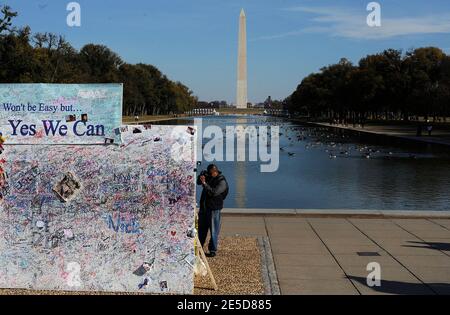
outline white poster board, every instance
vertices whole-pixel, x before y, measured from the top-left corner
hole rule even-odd
[[[123,126],[123,145],[113,145],[55,145],[6,145],[4,155],[7,159],[4,168],[8,176],[6,191],[0,213],[0,287],[57,290],[145,292],[154,293],[193,293],[194,240],[189,232],[194,226],[195,188],[195,136],[191,134],[194,128],[165,126]]]
[[[0,288],[17,288],[49,290],[170,293],[188,294],[193,292],[194,235],[191,231],[194,227],[195,203],[196,128],[184,126],[120,126],[116,116],[121,113],[121,106],[109,107],[110,116],[101,113],[103,98],[91,112],[88,107],[81,107],[97,124],[105,126],[105,130],[114,131],[115,140],[104,136],[92,137],[67,135],[63,137],[44,134],[30,136],[13,136],[8,126],[8,120],[39,124],[42,115],[52,120],[50,113],[23,113],[23,118],[16,112],[11,119],[4,111],[0,116],[0,124],[4,142],[1,146],[0,159],[1,180],[0,185]],[[11,85],[7,88],[2,84],[3,92],[20,95],[31,86]],[[77,93],[74,85],[57,87],[64,92]],[[121,101],[121,96],[115,95],[91,94]],[[49,87],[54,98],[58,96],[53,85]],[[83,91],[102,87],[81,86]],[[45,85],[36,85],[34,89],[38,91]],[[41,99],[41,95],[37,92],[31,96]],[[66,122],[73,124],[81,120],[79,115],[76,121]]]

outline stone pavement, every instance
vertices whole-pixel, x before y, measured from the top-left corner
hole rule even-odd
[[[269,238],[280,288],[282,294],[344,294],[348,295],[369,294],[450,294],[450,219],[426,218],[359,218],[351,216],[342,218],[292,215],[288,216],[272,215],[249,215],[223,214],[222,236],[261,236]],[[365,282],[369,273],[366,269],[369,262],[378,262],[381,267],[381,287],[370,288]]]

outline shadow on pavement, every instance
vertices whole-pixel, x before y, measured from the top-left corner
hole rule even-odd
[[[403,245],[403,247],[421,248],[425,248],[443,251],[450,251],[450,243],[432,242],[424,242],[412,241],[408,241],[408,243],[415,244],[417,245]]]
[[[376,292],[388,294],[407,295],[431,295],[435,294],[450,295],[450,283],[427,283],[427,285],[420,283],[412,283],[396,281],[382,280],[380,287],[369,287],[367,284],[367,279],[362,277],[348,276],[349,279],[362,285],[369,290]],[[364,290],[360,293],[365,294],[370,293],[370,291],[364,291]]]

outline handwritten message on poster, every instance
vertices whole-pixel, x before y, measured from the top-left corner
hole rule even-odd
[[[42,144],[46,143],[61,144],[97,144],[114,141],[120,142],[116,129],[121,125],[123,84],[0,84],[0,130],[7,139],[9,144]]]
[[[193,293],[194,241],[193,237],[195,197],[194,172],[196,165],[195,146],[196,136],[191,127],[155,126],[121,126],[120,130],[123,141],[121,145],[5,145],[3,155],[5,159],[3,166],[6,176],[3,200],[0,206],[0,288],[26,288],[52,290],[166,293]]]

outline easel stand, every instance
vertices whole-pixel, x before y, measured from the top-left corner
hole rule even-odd
[[[214,290],[216,291],[218,290],[218,286],[217,285],[214,277],[207,260],[203,249],[198,238],[198,235],[196,235],[196,241],[198,245],[197,247],[199,251],[201,259],[204,262],[207,269],[208,274],[213,285]]]
[[[196,210],[195,220],[196,230],[197,232],[195,237],[196,247],[196,248],[200,255],[200,258],[204,263],[207,269],[207,272],[209,276],[213,286],[213,287],[216,292],[218,289],[215,279],[209,265],[205,254],[198,237],[198,214]]]

